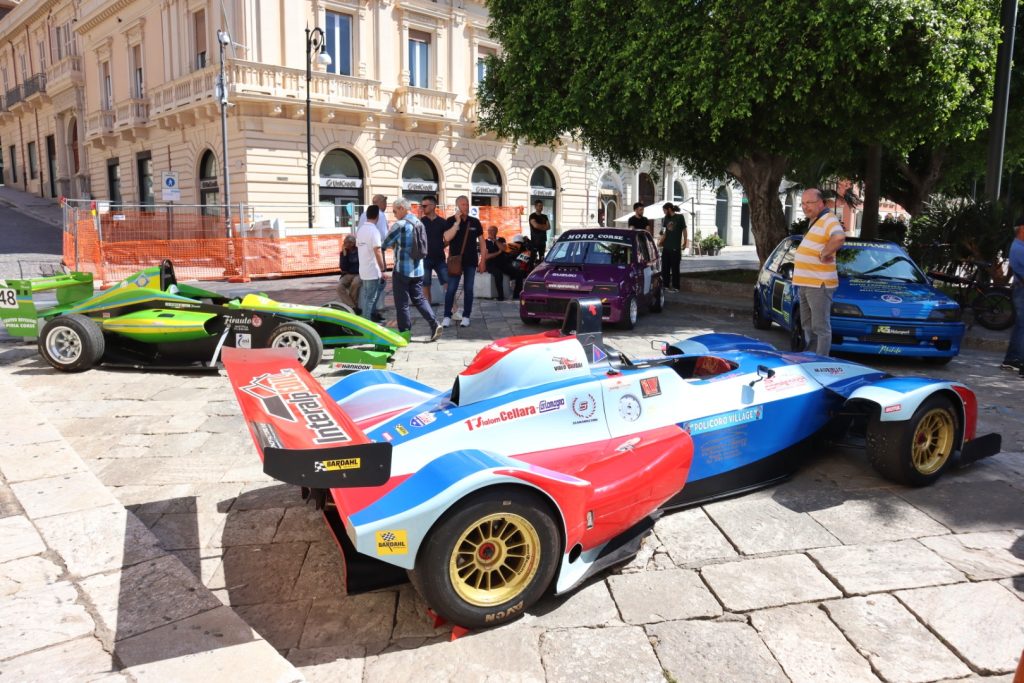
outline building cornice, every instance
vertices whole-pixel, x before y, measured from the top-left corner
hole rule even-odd
[[[135,0],[115,0],[88,16],[81,19],[76,30],[79,34],[90,31],[104,21],[114,16],[121,11],[132,5]]]
[[[25,26],[37,20],[50,13],[53,8],[53,3],[45,0],[37,0],[19,4],[0,21],[0,40],[8,40]]]

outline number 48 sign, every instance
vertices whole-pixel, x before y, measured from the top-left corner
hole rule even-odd
[[[15,289],[9,288],[0,288],[0,308],[7,309],[17,309],[19,306]]]

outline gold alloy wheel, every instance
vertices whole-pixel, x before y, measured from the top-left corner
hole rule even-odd
[[[955,435],[955,426],[953,418],[949,411],[941,408],[935,408],[926,413],[919,422],[913,436],[912,443],[912,462],[914,467],[920,474],[927,475],[935,473],[944,465],[952,452]]]
[[[501,604],[514,598],[529,587],[538,569],[540,557],[540,538],[533,524],[522,516],[509,513],[499,513],[485,516],[477,521],[462,534],[455,544],[449,564],[449,577],[456,594],[467,603],[479,607],[486,607]]]

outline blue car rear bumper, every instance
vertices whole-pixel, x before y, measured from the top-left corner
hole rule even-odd
[[[920,357],[955,357],[959,352],[966,326],[960,322],[896,321],[883,319],[855,318],[832,316],[831,321],[833,341],[832,349],[843,352],[893,356],[900,355]]]

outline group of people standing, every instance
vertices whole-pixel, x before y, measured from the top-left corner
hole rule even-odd
[[[663,216],[657,245],[661,248],[661,280],[666,291],[675,292],[680,289],[680,263],[683,251],[688,247],[689,241],[686,221],[679,207],[670,202],[662,204]],[[644,206],[641,201],[633,204],[634,215],[630,216],[627,224],[629,228],[652,232],[650,222],[644,215]]]
[[[341,277],[337,287],[338,298],[364,316],[376,322],[382,322],[381,301],[387,278],[385,251],[394,250],[392,279],[398,330],[404,332],[412,328],[410,303],[430,326],[432,341],[437,340],[451,323],[459,284],[463,285],[462,327],[470,327],[474,297],[474,286],[477,273],[489,273],[494,277],[498,300],[504,300],[503,278],[508,275],[514,286],[513,298],[519,297],[523,280],[536,261],[538,244],[518,234],[510,245],[497,236],[497,228],[492,226],[485,232],[478,218],[470,214],[468,196],[456,198],[456,213],[446,218],[437,215],[437,197],[427,196],[420,203],[422,217],[412,214],[410,202],[402,197],[391,204],[395,220],[390,227],[385,216],[386,198],[377,194],[358,220],[355,233],[345,237],[340,258]],[[538,248],[542,254],[550,224],[541,207],[530,217],[531,235],[538,232],[545,235]],[[430,304],[434,275],[445,290],[443,315],[439,323]],[[425,253],[416,244],[418,230],[426,237]]]

